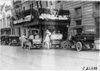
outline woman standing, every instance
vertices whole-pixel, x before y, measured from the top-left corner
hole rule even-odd
[[[47,29],[45,38],[43,42],[44,43],[44,47],[48,49],[50,48],[50,40],[51,32],[48,30]]]
[[[23,34],[19,39],[21,43],[21,47],[24,48],[24,43],[26,40],[26,36]]]

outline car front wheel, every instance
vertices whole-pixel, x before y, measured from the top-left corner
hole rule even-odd
[[[76,45],[76,49],[77,51],[81,51],[82,49],[82,43],[81,42],[77,42]]]

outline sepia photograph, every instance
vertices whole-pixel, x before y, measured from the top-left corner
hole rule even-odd
[[[39,71],[37,70],[46,71],[100,71],[100,1],[98,0],[47,0],[0,0],[0,70],[28,70]]]

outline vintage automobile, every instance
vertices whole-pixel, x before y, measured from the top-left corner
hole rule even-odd
[[[1,44],[8,45],[20,45],[19,42],[19,36],[15,35],[2,35],[1,38]]]
[[[60,48],[62,39],[62,34],[52,34],[51,37],[51,48],[56,48],[56,47]]]
[[[96,31],[94,26],[88,25],[78,25],[80,26],[72,27],[71,26],[70,30],[75,30],[78,32],[76,34],[72,36],[71,34],[71,38],[66,40],[63,44],[63,46],[62,47],[66,49],[70,48],[74,48],[72,47],[76,48],[77,51],[81,51],[81,50],[89,48],[90,49],[95,50],[96,49],[94,41],[95,41],[95,37]]]
[[[8,45],[9,43],[9,35],[2,35],[0,36],[1,40],[1,44],[4,45]]]
[[[36,48],[42,48],[42,42],[41,38],[35,38],[37,39],[33,39],[33,43],[30,42],[28,38],[23,44],[25,46],[22,48],[29,48],[27,49]]]
[[[9,35],[9,45],[12,46],[16,46],[14,45],[19,46],[20,46],[19,36],[17,35]]]
[[[32,33],[34,36],[33,41],[32,39],[32,44],[29,40],[29,38],[27,38],[26,42],[24,44],[24,48],[30,48],[28,49],[35,48],[42,48],[42,38],[40,38],[39,33],[39,29],[34,29],[36,28],[32,29],[31,28]],[[35,33],[36,31],[37,35]]]

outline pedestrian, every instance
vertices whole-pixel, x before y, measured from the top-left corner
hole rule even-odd
[[[43,42],[44,42],[44,47],[48,49],[50,48],[50,39],[51,33],[48,29],[46,32],[46,34],[45,38]]]
[[[26,42],[26,37],[23,33],[23,35],[21,35],[19,39],[21,43],[21,47],[24,48],[24,42]]]

